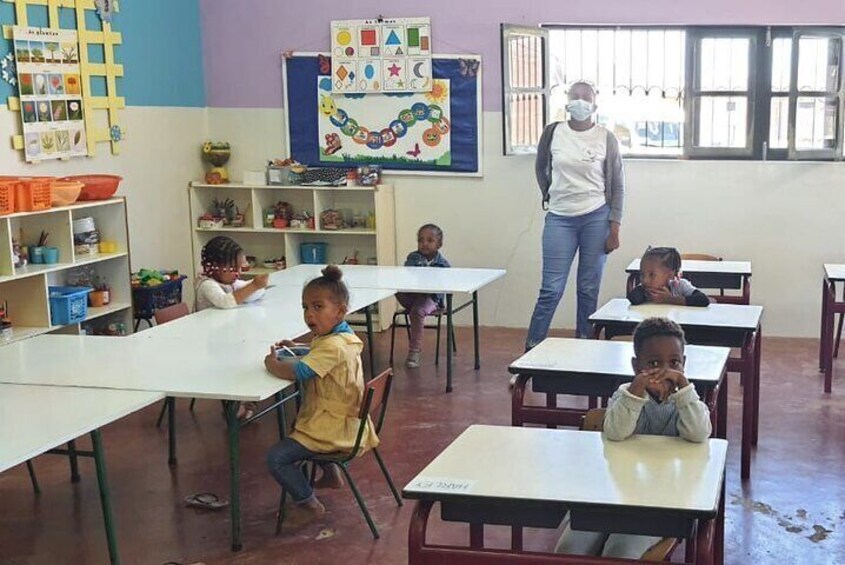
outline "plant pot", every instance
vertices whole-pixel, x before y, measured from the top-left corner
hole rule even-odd
[[[94,307],[102,307],[108,305],[110,302],[110,290],[95,290],[90,292],[88,296],[89,300],[89,306]]]
[[[275,218],[273,221],[273,227],[277,229],[283,229],[288,227],[288,222],[286,219],[282,218]]]

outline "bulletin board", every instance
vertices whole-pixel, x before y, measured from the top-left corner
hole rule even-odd
[[[386,170],[411,174],[462,174],[481,177],[481,61],[479,56],[435,55],[432,66],[434,80],[441,86],[430,93],[362,94],[331,94],[331,57],[316,53],[296,53],[283,60],[283,85],[286,104],[287,149],[290,156],[300,162],[312,166],[350,167],[377,164]]]

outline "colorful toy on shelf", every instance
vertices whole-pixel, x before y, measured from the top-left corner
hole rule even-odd
[[[155,287],[170,281],[179,280],[183,278],[177,270],[165,270],[147,269],[143,268],[131,275],[131,287]]]
[[[231,148],[229,142],[205,142],[202,147],[202,156],[205,161],[214,167],[206,173],[205,178],[207,184],[221,184],[230,182],[227,170],[223,166],[228,162],[231,152]]]
[[[293,207],[289,202],[279,201],[274,206],[273,212],[274,216],[273,223],[273,227],[281,229],[286,228],[289,226],[293,217]]]
[[[360,264],[359,259],[359,253],[358,249],[355,249],[352,257],[345,257],[342,264],[347,265],[356,265]]]
[[[291,228],[306,229],[314,229],[315,225],[314,218],[308,211],[302,211],[295,214],[291,221],[290,226]]]
[[[233,199],[227,198],[221,200],[217,198],[214,198],[211,203],[212,208],[211,212],[215,218],[223,219],[223,225],[230,225],[234,220],[238,212],[238,210]]]
[[[267,171],[266,176],[268,185],[286,185],[289,181],[289,174],[291,166],[299,164],[294,160],[289,158],[283,160],[279,159],[269,160],[267,166]]]
[[[382,170],[381,166],[377,165],[366,165],[358,167],[358,184],[361,186],[377,186],[380,182]]]
[[[281,270],[286,269],[286,256],[282,256],[279,258],[273,258],[265,259],[263,262],[264,267],[268,269]]]
[[[342,215],[339,211],[332,209],[327,209],[320,213],[320,228],[326,230],[336,230],[343,229],[345,226]]]

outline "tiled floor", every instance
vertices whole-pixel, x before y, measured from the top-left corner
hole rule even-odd
[[[397,508],[371,456],[359,461],[351,468],[381,530],[381,540],[373,541],[349,490],[330,491],[322,497],[330,512],[324,522],[292,535],[276,537],[273,528],[279,491],[264,468],[264,453],[278,436],[272,418],[243,431],[241,443],[244,550],[236,555],[229,552],[229,513],[199,511],[182,506],[184,496],[200,491],[229,492],[225,428],[217,401],[198,401],[194,415],[183,400],[178,405],[179,463],[173,470],[166,464],[167,433],[154,427],[158,407],[150,407],[103,430],[123,563],[160,564],[168,561],[217,563],[356,564],[399,564],[407,562],[407,528],[412,506]],[[845,563],[845,377],[835,378],[833,394],[824,396],[817,366],[816,340],[766,338],[763,349],[760,439],[749,484],[739,482],[740,393],[736,376],[731,374],[726,536],[726,563]],[[428,341],[422,368],[410,372],[399,364],[385,432],[382,436],[384,456],[398,486],[402,486],[470,423],[510,424],[507,366],[522,350],[523,330],[485,328],[482,333],[482,370],[472,371],[471,332],[460,328],[454,393],[444,394],[445,367],[434,368],[432,343]],[[34,497],[23,465],[0,476],[0,564],[106,563],[107,557],[93,464],[83,459],[81,483],[70,485],[67,461],[55,456],[41,456],[35,462],[43,493]],[[430,529],[437,540],[466,541],[468,528],[441,525],[438,518]],[[526,548],[541,550],[551,546],[554,533],[536,530],[526,536]],[[505,529],[489,528],[486,541],[505,548],[508,538]],[[389,334],[377,338],[378,357],[386,362]],[[839,364],[840,375],[845,375],[845,362]]]

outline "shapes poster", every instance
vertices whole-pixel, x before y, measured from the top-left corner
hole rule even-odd
[[[83,111],[83,101],[79,57],[79,48],[77,32],[72,30],[58,30],[46,28],[13,27],[13,41],[17,67],[25,156],[26,161],[31,162],[88,155]]]
[[[318,134],[321,145],[318,158],[324,163],[366,163],[383,164],[414,163],[446,168],[451,165],[450,81],[446,79],[433,79],[431,91],[426,93],[392,94],[387,93],[366,95],[356,94],[339,95],[331,93],[331,77],[317,76]]]
[[[371,20],[339,20],[331,22],[332,61],[331,76],[331,92],[337,94],[350,93],[409,92],[429,92],[433,88],[431,29],[430,18],[396,18]]]

